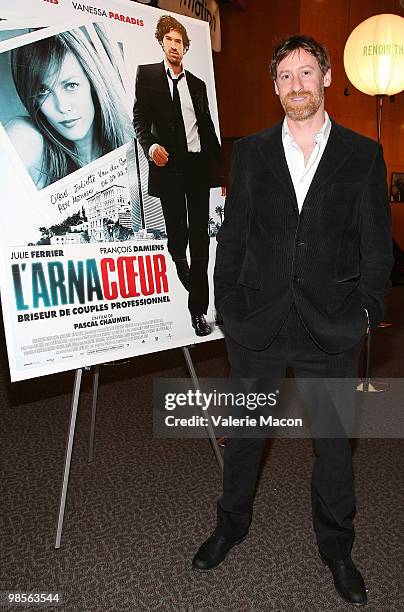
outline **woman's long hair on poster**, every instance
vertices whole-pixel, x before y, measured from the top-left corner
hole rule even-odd
[[[55,80],[67,53],[71,52],[79,62],[90,83],[95,112],[94,129],[101,156],[130,141],[133,136],[132,127],[123,102],[123,91],[118,93],[118,87],[107,78],[108,73],[84,28],[76,28],[15,49],[12,53],[12,73],[16,89],[35,126],[43,136],[44,146],[41,173],[45,187],[84,165],[71,143],[60,135],[48,122],[46,118],[41,112],[41,106],[43,99],[40,95],[40,89],[47,76]],[[112,65],[113,52],[105,35],[95,25],[94,27]]]

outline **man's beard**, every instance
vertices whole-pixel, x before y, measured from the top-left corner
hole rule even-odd
[[[281,103],[288,118],[295,121],[303,121],[314,115],[320,107],[324,98],[324,93],[322,89],[315,92],[303,90],[296,93],[290,93],[281,98]],[[293,98],[300,96],[306,96],[307,100],[304,104],[300,103],[294,103]]]
[[[182,55],[179,54],[175,55],[167,54],[167,60],[174,66],[181,66],[182,60]]]

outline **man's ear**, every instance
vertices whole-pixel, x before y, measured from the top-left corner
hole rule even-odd
[[[279,97],[279,90],[276,82],[274,79],[274,86],[275,92]]]
[[[324,85],[324,87],[329,87],[331,83],[331,69],[327,69],[329,70],[325,73],[323,81]]]

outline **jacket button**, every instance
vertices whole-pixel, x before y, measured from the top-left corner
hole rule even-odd
[[[305,245],[305,242],[299,241],[297,241],[296,244],[296,246],[300,247]]]
[[[293,279],[295,283],[296,282],[300,282],[304,279],[301,276],[295,275]]]

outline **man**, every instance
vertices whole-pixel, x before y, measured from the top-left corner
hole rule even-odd
[[[310,379],[355,378],[358,354],[368,326],[375,327],[382,318],[384,299],[389,287],[389,276],[392,265],[390,216],[386,185],[386,173],[381,148],[374,142],[331,121],[324,109],[324,91],[331,83],[330,61],[326,49],[308,36],[293,36],[279,45],[273,55],[271,69],[275,89],[286,115],[284,121],[260,133],[237,141],[234,151],[231,178],[224,223],[219,233],[215,273],[216,302],[224,321],[232,377],[279,380],[288,366],[294,367],[296,377],[309,388]],[[367,600],[363,578],[351,560],[355,506],[350,443],[346,436],[320,437],[315,438],[315,461],[312,480],[313,521],[321,558],[331,570],[337,592],[348,602],[362,606]],[[250,525],[257,476],[264,440],[228,438],[225,450],[223,494],[218,503],[218,521],[214,533],[199,549],[193,560],[194,567],[207,570],[222,562],[229,550],[244,538]],[[326,409],[318,399],[326,397],[318,386],[310,390],[310,411],[315,418]]]
[[[136,135],[149,161],[149,194],[160,198],[164,215],[168,240],[168,250],[175,264],[180,281],[189,293],[188,304],[193,328],[197,336],[206,336],[212,331],[205,318],[209,299],[208,275],[209,237],[208,233],[210,188],[222,185],[221,149],[210,114],[205,83],[183,68],[182,60],[191,43],[184,26],[172,16],[162,16],[158,22],[155,35],[164,52],[164,59],[161,63],[139,66],[137,73],[133,114]],[[190,265],[187,260],[186,250],[189,243]]]

